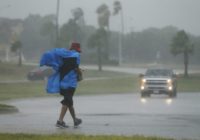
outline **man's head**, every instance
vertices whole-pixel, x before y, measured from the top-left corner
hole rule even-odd
[[[80,43],[73,42],[72,44],[71,42],[71,45],[69,49],[72,50],[74,50],[80,53],[81,52]]]

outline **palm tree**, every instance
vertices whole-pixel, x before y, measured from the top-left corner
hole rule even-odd
[[[99,29],[89,38],[88,43],[88,47],[92,47],[90,48],[94,47],[97,48],[98,64],[98,70],[101,71],[102,71],[102,46],[103,48],[106,44],[106,38],[107,34],[104,28],[101,28]]]
[[[61,27],[60,32],[60,40],[61,46],[67,46],[65,45],[69,44],[73,41],[81,42],[81,30],[80,28],[74,20],[75,19],[69,19],[68,23],[65,24]]]
[[[104,30],[102,29],[106,30],[104,29],[107,28],[107,32],[109,32],[109,23],[110,15],[110,11],[107,5],[105,4],[100,5],[97,9],[96,12],[98,16],[98,18],[97,18],[100,30]],[[104,46],[105,48],[105,53],[104,51],[105,55],[105,59],[108,60],[109,50],[109,41],[108,36],[109,38],[108,34],[107,37],[105,41],[106,41],[106,45]]]
[[[74,9],[71,10],[73,11],[71,11],[75,21],[79,26],[80,24],[80,26],[85,24],[84,17],[83,19],[84,15],[84,11],[79,7],[78,7]]]
[[[188,36],[185,32],[186,31],[182,30],[178,32],[177,33],[176,35],[172,40],[170,51],[172,54],[176,56],[177,55],[183,53],[184,57],[184,76],[187,77],[188,77],[188,70],[189,58],[189,54],[191,54],[192,53],[194,49],[194,45],[190,43],[190,40]]]
[[[105,4],[100,5],[97,9],[96,12],[98,15],[98,23],[100,28],[108,27],[109,29],[109,24],[110,12],[108,6]]]
[[[79,28],[79,32],[76,32],[79,34],[76,35],[78,38],[79,39],[75,41],[77,41],[81,43],[82,43],[84,36],[82,36],[84,32],[85,21],[84,20],[84,12],[80,7],[76,7],[78,8],[72,9],[71,13],[72,11],[73,19],[74,21]]]
[[[113,6],[114,6],[114,10],[113,15],[115,15],[119,13],[120,11],[121,9],[122,11],[122,7],[120,2],[118,1],[114,1]]]
[[[18,41],[13,42],[11,46],[11,51],[17,53],[18,53],[18,59],[19,57],[18,61],[19,60],[18,62],[18,66],[22,66],[22,45],[21,41],[17,40]]]

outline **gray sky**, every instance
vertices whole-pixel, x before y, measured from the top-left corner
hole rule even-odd
[[[125,32],[130,32],[130,30],[139,31],[150,27],[154,27],[161,28],[170,25],[176,26],[180,29],[184,29],[185,31],[196,35],[200,35],[200,0],[121,0],[124,11]],[[0,17],[19,18],[24,18],[31,14],[38,14],[43,15],[56,13],[56,4],[57,0],[0,0]],[[71,9],[78,7],[80,7],[84,10],[85,14],[86,23],[92,25],[97,25],[97,17],[95,11],[100,4],[105,3],[109,6],[110,10],[114,7],[112,7],[114,0],[60,0],[60,12],[59,23],[62,24],[72,17],[71,14]],[[112,16],[110,20],[110,24],[111,30],[120,30],[120,20],[119,16]]]

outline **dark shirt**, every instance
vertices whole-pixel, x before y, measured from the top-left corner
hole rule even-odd
[[[63,58],[63,64],[60,68],[60,80],[62,80],[65,76],[66,75],[72,70],[74,70],[78,68],[77,59],[76,57],[71,57],[69,58]]]

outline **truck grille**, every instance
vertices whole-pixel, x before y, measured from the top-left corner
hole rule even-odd
[[[167,81],[165,80],[148,80],[147,79],[146,84],[151,85],[166,85],[167,83]]]
[[[152,90],[165,90],[165,88],[163,87],[150,87],[147,89]]]

